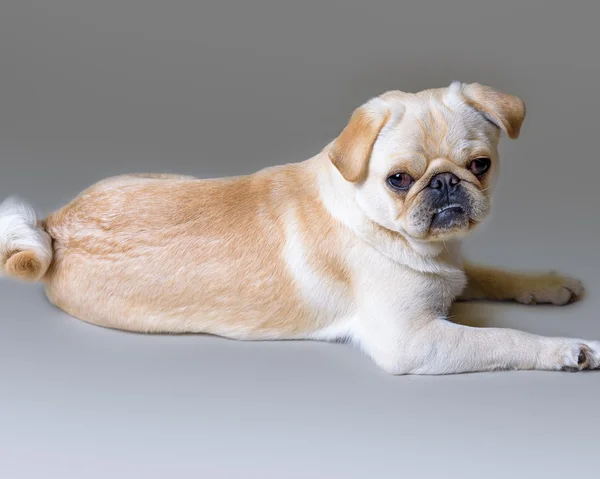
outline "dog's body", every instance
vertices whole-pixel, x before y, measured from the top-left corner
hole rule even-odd
[[[497,171],[497,145],[500,127],[511,137],[518,136],[525,109],[519,99],[479,85],[454,84],[447,89],[430,90],[414,95],[391,91],[358,109],[340,136],[315,157],[302,163],[270,168],[246,177],[204,180],[174,175],[130,175],[107,179],[95,185],[40,223],[28,206],[11,200],[0,207],[0,260],[5,274],[30,280],[43,279],[50,301],[74,316],[94,324],[131,331],[165,333],[208,333],[239,339],[344,339],[357,343],[380,367],[395,374],[438,374],[498,369],[583,369],[600,367],[600,342],[562,338],[546,338],[508,329],[479,329],[460,326],[445,320],[450,306],[457,299],[492,299],[565,304],[583,293],[580,282],[554,275],[526,276],[463,265],[458,239],[487,215],[490,194]]]

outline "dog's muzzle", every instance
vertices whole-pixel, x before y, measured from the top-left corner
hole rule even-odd
[[[428,186],[428,194],[431,208],[433,212],[430,228],[435,229],[449,229],[466,226],[469,220],[469,198],[460,184],[462,180],[452,173],[439,173],[432,178]]]

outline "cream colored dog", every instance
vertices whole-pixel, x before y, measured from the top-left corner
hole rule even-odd
[[[348,340],[360,346],[384,370],[394,374],[442,374],[501,369],[580,370],[600,367],[600,342],[538,336],[514,330],[460,326],[447,320],[448,310],[455,299],[484,299],[563,304],[579,298],[583,291],[580,282],[556,275],[523,275],[464,265],[457,241],[486,217],[498,168],[497,145],[501,130],[516,139],[526,112],[521,99],[481,85],[454,83],[447,88],[428,90],[414,94],[390,91],[356,109],[342,133],[318,155],[302,163],[269,168],[245,177],[203,180],[185,176],[152,174],[120,176],[97,183],[61,209],[39,223],[30,207],[16,200],[7,200],[0,209],[0,264],[4,274],[27,280],[44,280],[49,300],[71,315],[96,325],[132,331],[159,333],[207,333],[245,340],[284,339]]]

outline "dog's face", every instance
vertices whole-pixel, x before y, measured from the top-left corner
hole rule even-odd
[[[392,91],[375,98],[356,110],[345,129],[333,143],[329,153],[331,160],[346,180],[354,185],[356,201],[367,217],[382,226],[416,241],[442,241],[463,235],[487,216],[490,205],[490,196],[498,171],[497,143],[502,129],[513,139],[518,136],[525,113],[524,103],[518,98],[478,84],[467,85],[456,82],[444,89],[427,90],[414,94]]]

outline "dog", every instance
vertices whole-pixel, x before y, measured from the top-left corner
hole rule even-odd
[[[476,83],[453,82],[450,86],[413,93],[390,90],[357,108],[339,135],[314,157],[299,163],[267,168],[251,175],[207,180],[169,174],[130,174],[100,181],[40,222],[31,206],[11,197],[0,206],[0,266],[4,275],[24,280],[44,282],[48,300],[72,316],[99,326],[146,333],[204,333],[242,340],[301,339],[347,341],[358,345],[381,369],[392,374],[445,374],[509,369],[575,371],[600,368],[600,342],[567,338],[543,337],[511,329],[467,327],[448,321],[448,311],[455,300],[511,300],[523,303],[567,304],[583,296],[581,282],[556,274],[522,274],[472,265],[463,260],[459,241],[488,216],[492,191],[500,168],[497,147],[502,130],[509,138],[518,138],[525,115],[525,104],[519,97]]]

